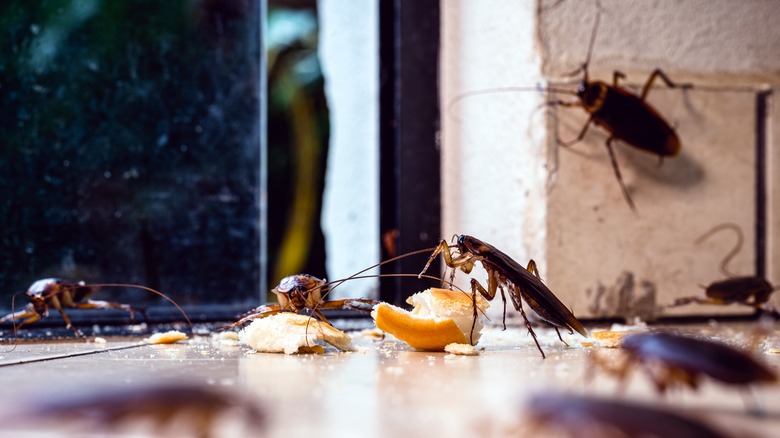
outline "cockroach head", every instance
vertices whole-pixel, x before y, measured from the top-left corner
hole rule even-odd
[[[279,283],[271,292],[285,294],[293,292],[301,293],[316,287],[320,287],[326,283],[326,281],[308,274],[295,274],[283,278]]]
[[[48,315],[48,305],[46,300],[55,294],[60,287],[60,281],[53,278],[49,278],[36,281],[27,290],[26,294],[35,312],[42,316]]]
[[[52,278],[48,278],[35,281],[28,289],[26,293],[30,299],[43,299],[45,295],[47,295],[53,291],[58,285],[58,281]]]
[[[468,235],[459,235],[457,244],[459,251],[462,253],[468,252],[474,254],[481,254],[490,251],[490,248],[483,242],[478,239]]]
[[[577,89],[576,93],[579,98],[584,100],[587,94],[588,90],[588,83],[584,81],[579,83]]]
[[[608,92],[607,86],[603,82],[596,81],[592,82],[581,82],[578,86],[576,94],[582,103],[585,109],[592,112],[598,110],[603,104]]]
[[[461,253],[468,252],[469,250],[469,244],[474,239],[467,235],[457,235],[457,240],[456,244],[458,248],[458,249]]]

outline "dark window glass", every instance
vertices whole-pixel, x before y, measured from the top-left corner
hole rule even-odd
[[[11,293],[25,289],[36,279],[51,277],[98,282],[136,283],[166,292],[181,305],[243,303],[257,304],[260,289],[259,218],[261,45],[259,0],[53,0],[45,1],[5,0],[0,5],[0,207],[0,286],[3,307],[10,306]],[[143,304],[162,303],[158,298],[140,291],[116,289],[100,298]]]
[[[267,16],[268,98],[268,252],[269,274],[267,290],[274,287],[283,277],[300,273],[306,273],[325,278],[325,239],[320,225],[324,184],[330,131],[329,114],[324,91],[324,83],[318,56],[318,26],[316,1],[294,1],[293,4],[271,0]]]

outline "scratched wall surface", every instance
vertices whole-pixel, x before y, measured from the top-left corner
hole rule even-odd
[[[696,76],[705,81],[719,81],[726,86],[740,80],[750,84],[757,81],[776,82],[780,61],[777,44],[780,39],[780,29],[776,24],[776,18],[780,12],[780,4],[773,0],[749,0],[738,2],[727,0],[657,0],[649,2],[642,0],[601,0],[602,10],[598,34],[592,57],[592,70],[609,74],[616,68],[631,72],[646,73],[657,67]],[[560,76],[575,69],[584,61],[597,9],[595,0],[577,1],[539,0],[538,27],[539,46],[545,75]]]
[[[594,126],[581,143],[567,150],[557,147],[553,132],[548,132],[548,144],[559,164],[548,199],[548,282],[580,316],[641,316],[746,312],[746,308],[692,305],[671,309],[662,308],[679,296],[704,295],[700,286],[725,278],[718,265],[737,240],[733,232],[724,231],[697,245],[696,238],[720,223],[735,223],[744,231],[745,244],[728,268],[738,276],[758,273],[756,224],[760,221],[756,192],[759,168],[767,162],[758,163],[757,96],[776,76],[778,54],[776,27],[765,19],[780,12],[777,2],[753,1],[736,4],[727,2],[680,2],[660,1],[651,8],[632,7],[626,2],[603,1],[600,22],[591,60],[591,78],[612,82],[612,70],[627,72],[626,84],[637,94],[652,70],[660,67],[676,81],[694,83],[692,90],[669,89],[657,80],[646,101],[659,110],[679,135],[683,146],[681,154],[658,165],[658,158],[618,142],[614,148],[625,181],[638,209],[633,214],[622,197],[605,148],[606,132]],[[584,61],[593,26],[596,8],[589,2],[564,2],[539,14],[539,38],[545,74],[550,78],[562,78]],[[563,139],[574,139],[587,118],[581,108],[561,108],[548,112],[550,130],[558,129]]]
[[[629,208],[621,193],[605,147],[606,134],[596,127],[582,143],[565,150],[558,149],[559,164],[555,182],[549,194],[548,229],[552,231],[548,240],[548,283],[552,289],[569,297],[566,302],[580,313],[607,317],[617,313],[648,317],[654,315],[656,307],[671,303],[677,296],[702,294],[700,286],[724,278],[717,270],[721,260],[733,247],[736,237],[733,232],[725,230],[697,245],[693,242],[715,225],[732,222],[742,227],[746,244],[729,266],[732,272],[747,275],[755,273],[755,232],[756,210],[754,197],[755,175],[754,95],[749,92],[680,91],[654,89],[650,100],[676,124],[684,148],[679,156],[665,159],[660,166],[658,158],[622,144],[614,145],[625,183],[636,205],[636,213]],[[563,138],[574,138],[585,120],[571,115],[570,111],[558,111],[557,124]],[[674,309],[676,314],[706,310],[696,306]],[[718,102],[725,99],[731,103],[728,108],[719,107]],[[741,139],[739,145],[732,142],[733,138]],[[739,119],[732,116],[735,112],[742,115]]]
[[[445,230],[463,233],[485,232],[484,238],[524,264],[528,258],[536,258],[545,282],[580,317],[744,313],[743,308],[690,305],[673,309],[661,309],[679,296],[704,295],[700,286],[725,278],[718,265],[737,239],[733,232],[723,231],[697,245],[694,240],[713,226],[730,221],[742,227],[746,243],[728,267],[737,275],[751,275],[764,269],[770,282],[780,283],[778,225],[777,167],[776,118],[773,114],[771,90],[780,84],[780,35],[771,18],[780,15],[780,3],[756,0],[738,3],[723,1],[601,1],[601,19],[590,65],[590,78],[612,82],[614,69],[626,73],[625,86],[637,94],[654,68],[662,68],[673,80],[695,84],[690,90],[669,89],[658,80],[647,97],[676,131],[683,145],[681,155],[659,162],[657,157],[616,142],[617,160],[638,211],[634,214],[623,199],[605,148],[606,132],[593,125],[583,141],[567,149],[556,146],[555,131],[565,140],[574,139],[588,117],[581,108],[549,108],[536,88],[543,82],[573,91],[582,75],[569,75],[585,61],[597,8],[595,1],[543,1],[522,26],[533,29],[534,46],[528,49],[525,33],[512,34],[523,41],[497,38],[491,47],[486,40],[477,54],[468,50],[467,34],[510,34],[510,19],[483,21],[477,13],[466,14],[459,6],[448,6],[448,16],[456,14],[461,48],[444,50],[442,75],[460,80],[443,81],[444,158],[461,169],[471,166],[473,156],[496,146],[476,143],[503,133],[504,149],[490,152],[490,163],[505,163],[523,157],[511,172],[490,172],[490,179],[478,174],[446,185],[445,206],[475,205],[474,209],[445,209]],[[767,128],[758,132],[757,95],[769,92]],[[763,213],[757,206],[756,186],[760,168],[766,172]],[[521,209],[519,213],[480,216],[497,204]],[[494,14],[516,17],[512,4],[494,2]],[[763,135],[767,158],[759,162],[756,154]],[[505,69],[493,78],[482,70]],[[449,108],[457,101],[457,120]],[[766,235],[762,247],[757,229]],[[571,95],[557,95],[564,100],[577,99]],[[526,62],[517,68],[509,60]]]

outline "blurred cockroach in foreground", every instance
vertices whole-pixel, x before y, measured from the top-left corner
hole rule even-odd
[[[699,244],[721,230],[730,229],[736,233],[737,241],[734,247],[724,258],[720,266],[722,272],[727,279],[714,282],[705,287],[705,293],[706,297],[694,296],[678,298],[670,307],[682,306],[691,303],[719,305],[725,305],[736,304],[749,306],[777,317],[780,315],[774,307],[768,302],[771,295],[777,289],[764,278],[756,276],[735,276],[726,268],[729,262],[740,250],[743,244],[744,237],[741,229],[738,225],[731,223],[726,223],[715,226],[697,239],[694,243]]]
[[[471,279],[472,297],[479,293],[488,300],[494,299],[499,290],[504,306],[504,327],[506,315],[506,289],[515,308],[522,316],[526,326],[543,358],[545,355],[527,318],[522,305],[523,299],[542,320],[554,326],[560,340],[565,344],[558,329],[563,328],[572,333],[576,331],[586,338],[588,334],[574,315],[552,292],[541,280],[534,261],[530,260],[527,269],[523,267],[507,255],[491,245],[471,236],[458,234],[456,244],[450,246],[443,238],[431,255],[420,275],[426,272],[433,260],[441,253],[447,266],[452,269],[451,280],[458,268],[469,275],[477,261],[481,263],[488,275],[487,289],[475,279]],[[476,304],[474,310],[474,322],[478,318]]]
[[[608,362],[594,354],[591,358],[603,370],[618,377],[622,385],[631,369],[638,368],[643,370],[653,382],[658,392],[663,394],[669,387],[682,386],[697,389],[702,376],[707,376],[724,384],[740,386],[746,385],[777,382],[777,374],[747,353],[722,343],[665,332],[651,332],[630,335],[622,340],[622,350],[625,356],[623,362],[617,365]]]
[[[550,433],[558,432],[566,436],[576,437],[626,438],[637,437],[678,437],[703,438],[727,437],[723,433],[699,421],[663,409],[620,400],[612,400],[567,394],[544,393],[531,396],[526,405],[527,418],[530,424],[526,425],[532,433],[527,436],[546,436]]]
[[[614,71],[612,86],[602,81],[589,81],[588,69],[601,16],[601,3],[597,0],[597,13],[585,62],[571,75],[582,72],[583,77],[578,86],[576,93],[578,100],[574,101],[552,100],[551,105],[571,107],[581,107],[589,114],[589,118],[575,139],[564,142],[556,135],[556,140],[559,145],[566,147],[581,141],[585,136],[591,123],[601,126],[609,135],[605,143],[615,175],[619,183],[625,199],[632,210],[637,210],[622,177],[612,145],[615,140],[620,140],[631,146],[649,153],[658,155],[659,159],[676,156],[681,148],[681,143],[675,131],[656,109],[646,102],[646,98],[656,78],[662,79],[670,88],[691,88],[692,84],[676,84],[660,69],[655,69],[648,78],[639,97],[618,84],[619,79],[625,79],[626,75],[619,71]]]
[[[1,318],[0,323],[9,321],[13,321],[15,330],[44,318],[48,316],[49,308],[54,308],[60,313],[69,328],[73,329],[77,336],[83,336],[79,329],[73,326],[67,314],[64,309],[120,309],[128,311],[133,320],[136,311],[141,312],[146,320],[145,310],[125,304],[89,299],[97,290],[103,287],[124,287],[142,289],[160,296],[174,305],[182,314],[188,323],[192,325],[186,314],[178,304],[161,292],[144,286],[128,284],[89,284],[52,278],[35,281],[25,293],[30,301],[23,310],[11,313]]]
[[[73,388],[66,393],[46,393],[46,397],[37,397],[33,394],[24,394],[12,408],[7,409],[2,416],[2,430],[35,431],[55,431],[60,436],[102,436],[142,436],[199,437],[266,436],[267,414],[258,404],[239,395],[216,390],[215,388],[188,384],[143,384],[139,386],[98,386],[94,388]]]

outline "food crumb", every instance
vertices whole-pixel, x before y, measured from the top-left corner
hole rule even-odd
[[[373,328],[371,329],[365,329],[358,332],[355,334],[368,338],[380,340],[385,338],[386,334],[377,328]]]
[[[479,354],[473,345],[467,344],[452,343],[444,346],[444,351],[451,354],[459,355],[474,356]]]
[[[224,341],[227,340],[238,340],[239,338],[238,333],[233,331],[225,331],[218,333],[214,333],[211,335],[214,340]]]
[[[218,343],[218,345],[225,347],[236,347],[240,345],[238,333],[231,331],[227,331],[229,332],[224,332],[212,334],[211,337],[212,341]]]
[[[177,330],[172,330],[167,332],[161,333],[156,333],[148,338],[144,339],[144,342],[151,344],[170,344],[175,343],[179,341],[187,339],[187,335],[184,333]]]
[[[609,330],[595,330],[591,332],[591,337],[595,339],[595,345],[607,348],[618,348],[621,346],[623,338],[634,333],[647,331],[647,324],[639,321],[638,323],[630,325],[613,324]]]

